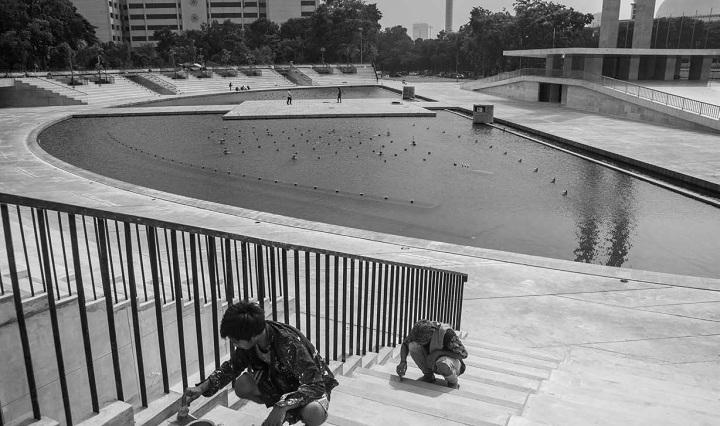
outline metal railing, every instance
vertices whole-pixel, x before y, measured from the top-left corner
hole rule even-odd
[[[221,355],[218,325],[221,305],[242,299],[259,301],[271,319],[291,324],[301,330],[327,360],[345,360],[346,356],[363,354],[383,346],[398,344],[417,320],[424,318],[445,322],[457,330],[461,324],[463,287],[468,275],[456,272],[259,239],[197,227],[0,193],[0,213],[3,238],[0,251],[0,295],[12,296],[21,343],[16,350],[23,353],[25,375],[34,418],[51,415],[39,405],[35,371],[37,355],[30,347],[24,301],[34,298],[47,301],[66,424],[73,424],[64,355],[71,352],[61,330],[80,330],[83,346],[75,348],[77,359],[84,350],[88,390],[72,389],[76,401],[78,392],[89,392],[93,413],[100,410],[94,363],[98,344],[90,339],[87,304],[95,302],[105,307],[107,326],[105,337],[109,339],[116,398],[122,401],[128,395],[139,395],[141,406],[148,407],[148,381],[162,376],[162,392],[168,393],[171,380],[188,386],[188,376],[196,370],[203,381],[207,373],[202,349],[197,351],[197,360],[187,361],[188,342],[200,348],[212,344],[215,369],[219,367]],[[132,327],[133,363],[120,362],[114,310],[129,303],[132,311],[124,325]],[[156,344],[160,359],[159,373],[148,373],[141,342],[147,346],[150,332],[157,332]],[[60,329],[57,305],[77,299],[78,324],[68,324],[67,311]],[[175,308],[177,336],[164,325],[163,306]],[[168,346],[179,352],[180,372],[168,369]],[[155,310],[154,325],[139,320],[138,306]],[[203,326],[202,309],[211,309],[212,335],[201,333]],[[190,328],[182,320],[186,311],[193,311]],[[128,374],[138,378],[128,383]]]
[[[598,84],[602,86],[634,97],[681,110],[687,112],[720,121],[720,106],[653,89],[626,81],[579,71],[572,71],[567,73],[562,70],[549,70],[538,68],[523,68],[513,71],[502,73],[479,80],[474,83],[491,83],[526,76],[577,79]]]

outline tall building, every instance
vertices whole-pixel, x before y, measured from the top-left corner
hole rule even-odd
[[[445,23],[445,32],[448,32],[446,33],[452,32],[453,20],[453,0],[446,0]]]
[[[425,40],[431,38],[431,31],[432,27],[426,23],[414,23],[412,29],[412,39],[414,40],[421,39]]]
[[[71,0],[73,4],[81,15],[91,24],[96,27],[96,34],[99,41],[104,43],[109,42],[119,42],[123,41],[123,9],[125,0],[87,0]]]
[[[105,0],[72,0],[79,12],[95,27],[98,38],[101,42],[113,41],[117,42],[126,41],[134,45],[138,45],[154,41],[153,36],[156,30],[167,28],[177,31],[198,30],[206,23],[214,21],[223,22],[227,20],[242,25],[247,25],[260,18],[265,18],[278,24],[282,24],[288,20],[313,15],[320,0],[107,0],[107,5]]]

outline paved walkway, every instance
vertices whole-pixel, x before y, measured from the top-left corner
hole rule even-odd
[[[114,182],[99,183],[90,172],[71,173],[48,163],[42,153],[27,144],[38,127],[76,112],[91,112],[92,106],[0,109],[0,191],[230,231],[250,236],[456,270],[470,274],[465,293],[463,326],[474,339],[521,347],[534,347],[569,354],[570,359],[600,365],[619,365],[660,378],[717,392],[720,367],[720,280],[678,276],[584,264],[406,238],[310,222],[189,199]],[[416,84],[418,94],[466,106],[476,102],[495,102],[497,116],[530,124],[547,131],[630,154],[709,179],[717,179],[720,168],[720,137],[682,131],[569,111],[561,108],[516,102],[461,91],[456,84]]]

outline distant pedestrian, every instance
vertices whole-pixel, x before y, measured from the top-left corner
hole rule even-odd
[[[241,89],[236,86],[235,89],[236,92],[239,92],[240,90]]]
[[[292,105],[292,94],[290,90],[288,90],[287,93],[287,98],[286,105]]]
[[[337,98],[337,103],[342,103],[342,92],[340,87],[338,87]]]
[[[232,91],[232,87],[233,85],[231,81],[229,84],[229,88],[231,92]]]

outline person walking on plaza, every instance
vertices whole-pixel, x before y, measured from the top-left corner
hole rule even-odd
[[[342,103],[342,91],[340,87],[338,87],[337,96],[337,103]]]
[[[221,321],[220,334],[223,338],[228,338],[235,350],[230,360],[225,362],[204,381],[185,390],[186,405],[201,395],[210,397],[235,379],[234,389],[238,397],[273,408],[262,426],[279,426],[287,422],[291,424],[301,421],[306,425],[319,426],[327,420],[331,391],[338,383],[324,361],[306,337],[294,327],[278,322],[266,320],[264,311],[256,302],[241,301],[227,309]],[[179,412],[177,417],[187,416],[185,412]]]
[[[292,105],[292,94],[290,90],[288,90],[287,93],[287,99],[286,104],[288,105]]]
[[[401,359],[396,369],[398,376],[403,377],[407,370],[407,356],[410,355],[417,366],[423,373],[422,382],[435,383],[435,373],[443,376],[448,387],[458,388],[458,377],[465,372],[465,365],[463,361],[468,355],[466,350],[455,331],[449,325],[424,319],[417,322],[402,343],[400,355]]]

